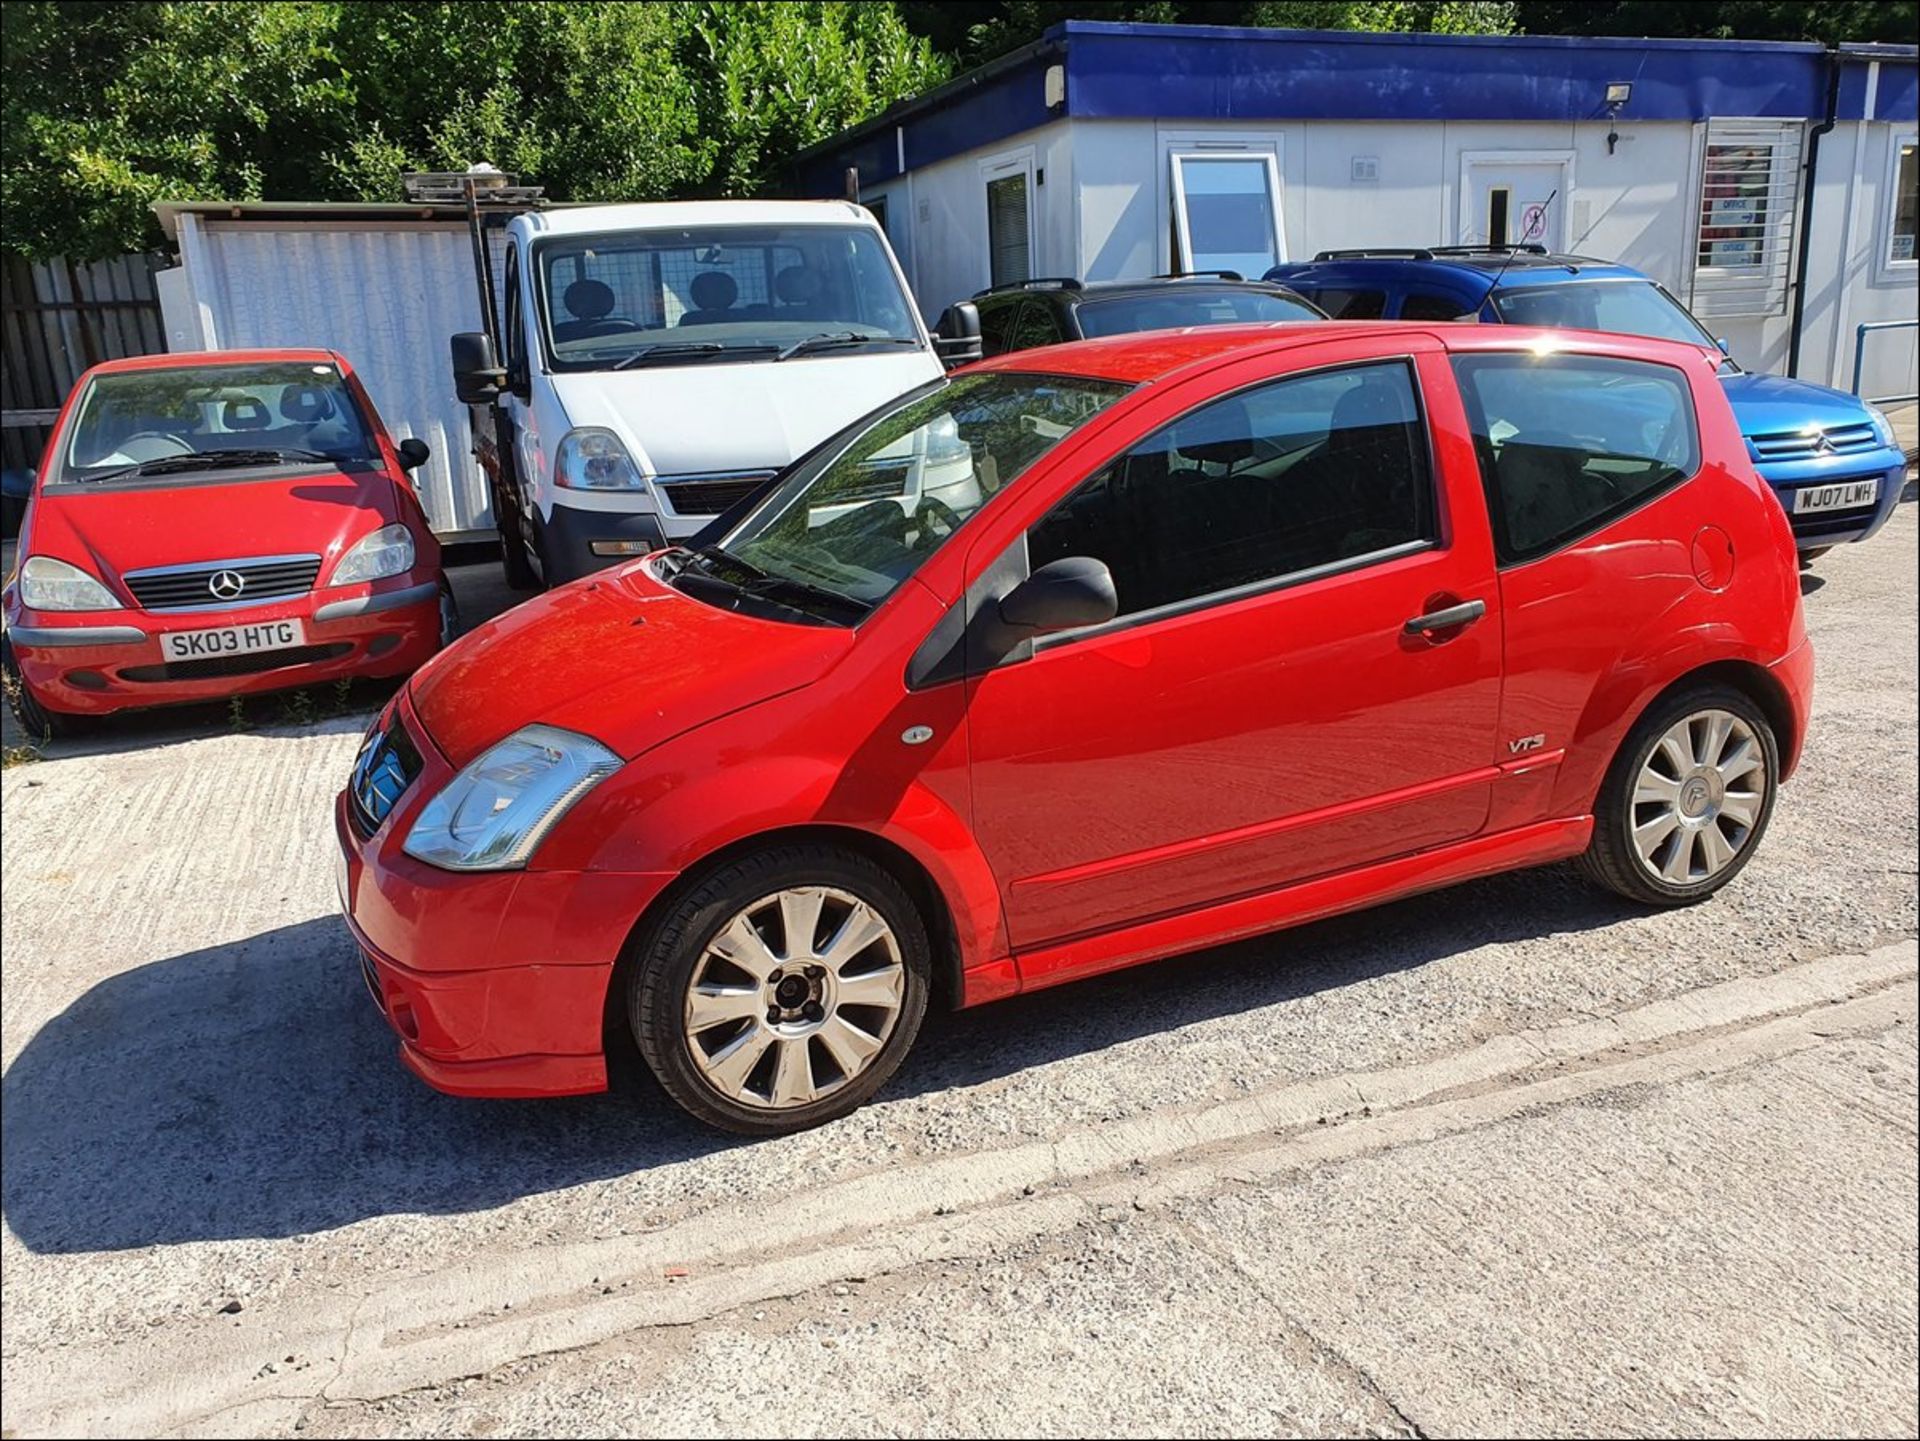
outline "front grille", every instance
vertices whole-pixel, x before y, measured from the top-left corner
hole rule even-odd
[[[1841,455],[1873,450],[1881,443],[1871,423],[1861,422],[1831,428],[1764,434],[1751,437],[1751,442],[1759,459],[1765,461],[1804,459],[1828,454]]]
[[[129,572],[123,577],[138,604],[148,611],[239,606],[308,594],[314,585],[322,560],[317,556],[259,558],[191,567]]]
[[[1877,506],[1868,505],[1837,511],[1817,512],[1802,516],[1790,516],[1794,534],[1799,537],[1818,537],[1841,534],[1861,528],[1871,521]]]
[[[676,513],[685,516],[720,514],[758,490],[776,473],[770,470],[694,480],[662,482],[662,488]]]
[[[384,728],[372,731],[363,743],[352,772],[348,786],[349,816],[362,839],[370,836],[387,817],[422,769],[421,756],[396,714]]]
[[[831,503],[866,501],[899,497],[905,493],[913,462],[909,460],[872,460],[860,465],[858,478],[834,488],[829,499]]]
[[[252,654],[229,655],[160,664],[122,668],[118,673],[122,680],[145,683],[241,676],[337,659],[350,653],[353,648],[352,642],[337,642],[329,644],[287,648]]]

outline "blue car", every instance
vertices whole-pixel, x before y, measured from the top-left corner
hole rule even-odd
[[[1620,332],[1711,345],[1718,343],[1670,293],[1643,273],[1616,263],[1548,252],[1538,245],[1507,248],[1449,247],[1325,251],[1311,261],[1281,264],[1265,275],[1310,299],[1336,319],[1464,320]],[[1886,416],[1854,395],[1804,381],[1746,372],[1728,357],[1721,375],[1756,469],[1774,488],[1788,514],[1804,562],[1840,543],[1867,539],[1889,519],[1904,485],[1905,459]]]

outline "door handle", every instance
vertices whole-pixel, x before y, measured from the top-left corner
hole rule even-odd
[[[1427,635],[1434,632],[1464,627],[1483,617],[1487,611],[1484,600],[1475,599],[1411,618],[1404,623],[1404,633],[1408,635]]]

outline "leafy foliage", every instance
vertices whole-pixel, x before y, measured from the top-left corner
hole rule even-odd
[[[745,193],[768,184],[795,151],[945,77],[945,62],[885,4],[809,3],[572,4],[553,1],[386,4],[368,0],[83,4],[25,0],[4,6],[6,85],[0,108],[0,245],[32,255],[107,256],[151,241],[150,203],[163,198],[398,200],[404,171],[461,168],[482,159],[543,184],[555,200],[642,199]]]

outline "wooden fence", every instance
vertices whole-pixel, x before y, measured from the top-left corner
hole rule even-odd
[[[153,275],[169,263],[161,255],[133,255],[84,264],[65,261],[30,262],[15,254],[0,255],[0,467],[9,470],[37,468],[54,418],[77,377],[98,361],[166,350],[165,336]]]

